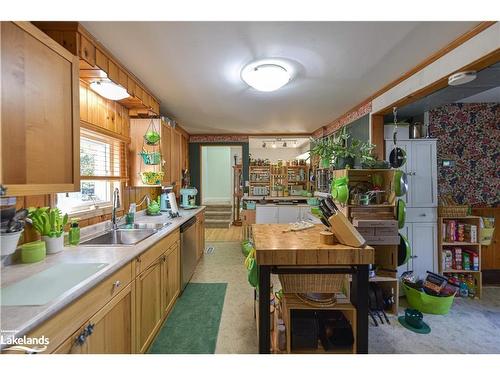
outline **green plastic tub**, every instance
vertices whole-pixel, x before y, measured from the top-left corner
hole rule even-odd
[[[46,258],[46,246],[45,242],[41,241],[35,241],[27,243],[21,245],[21,263],[33,263],[38,262]]]
[[[425,313],[439,315],[447,315],[453,303],[454,296],[444,297],[439,297],[433,296],[409,287],[402,282],[402,285],[406,295],[408,303],[411,307]]]

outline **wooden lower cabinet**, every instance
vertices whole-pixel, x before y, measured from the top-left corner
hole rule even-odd
[[[100,310],[78,330],[53,352],[57,354],[129,354],[133,353],[134,347],[133,343],[134,335],[134,308],[133,304],[134,298],[134,290],[133,283],[128,285]]]
[[[137,347],[137,351],[141,353],[146,351],[153,339],[162,321],[162,289],[163,269],[164,258],[160,257],[136,278],[136,317],[137,321],[136,330],[136,336],[138,340]]]
[[[163,265],[163,278],[162,282],[163,294],[163,301],[162,306],[164,316],[168,315],[180,291],[180,243],[176,242],[165,254],[165,259]]]
[[[163,322],[168,315],[180,292],[180,241],[176,241],[147,269],[140,274],[136,280],[136,329],[138,341],[137,346],[137,351],[142,354],[147,350],[158,332]]]
[[[51,340],[46,353],[69,354],[125,354],[146,352],[172,309],[180,292],[180,231],[176,230],[152,246],[138,257],[135,262],[129,263],[104,280],[80,298],[53,317],[29,333],[33,337],[44,335]]]

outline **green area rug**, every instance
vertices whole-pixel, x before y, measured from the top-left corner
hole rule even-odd
[[[189,283],[181,296],[177,301],[173,309],[150,348],[148,353],[159,354],[213,354],[215,350],[227,284],[225,283]]]

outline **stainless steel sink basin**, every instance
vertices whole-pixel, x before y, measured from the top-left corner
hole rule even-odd
[[[150,228],[148,229],[120,229],[108,232],[101,235],[92,239],[82,242],[81,245],[133,245],[138,243],[152,235],[159,230]]]
[[[144,223],[124,224],[120,225],[119,229],[131,229],[135,230],[140,229],[140,230],[145,229],[152,229],[159,230],[167,226],[171,225],[171,221],[166,223]]]

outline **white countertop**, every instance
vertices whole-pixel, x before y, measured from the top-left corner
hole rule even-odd
[[[190,210],[180,210],[180,217],[172,219],[166,214],[155,216],[136,215],[136,222],[164,223],[169,222],[173,223],[133,246],[83,246],[67,247],[60,253],[47,256],[43,261],[31,264],[14,264],[0,267],[0,288],[14,283],[61,263],[108,263],[100,270],[47,304],[39,306],[0,306],[0,333],[4,339],[14,336],[19,337],[29,332],[85,293],[90,290],[101,281],[118,270],[123,266],[179,227],[185,222],[203,210],[204,206]],[[105,230],[105,222],[90,227],[82,228],[82,238],[88,236],[90,232],[93,238]],[[0,343],[0,348],[6,345]]]

